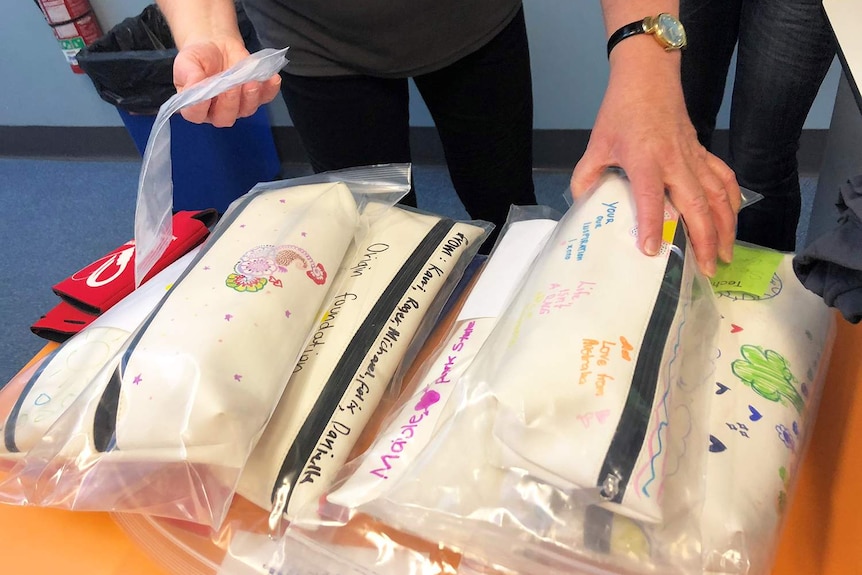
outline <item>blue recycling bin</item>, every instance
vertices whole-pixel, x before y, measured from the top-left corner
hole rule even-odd
[[[179,113],[171,117],[171,156],[175,211],[214,208],[223,213],[230,203],[247,192],[257,183],[279,179],[281,168],[266,108],[262,107],[252,116],[240,119],[231,128],[216,128],[209,124],[194,124],[184,120]],[[81,50],[77,56],[78,63],[92,81],[100,98],[116,107],[139,152],[143,155],[159,109],[176,91],[173,82],[172,72],[177,50],[166,20],[156,3],[143,8],[140,14],[124,19],[103,36]],[[255,32],[240,3],[235,1],[238,26],[249,52],[260,48]]]
[[[209,124],[196,124],[186,121],[178,112],[171,117],[171,156],[173,187],[173,207],[175,211],[214,208],[223,214],[230,203],[247,192],[257,183],[279,179],[281,167],[265,106],[251,116],[239,119],[231,128],[217,128]],[[119,113],[139,152],[143,155],[155,120],[156,115],[136,115],[118,107]]]

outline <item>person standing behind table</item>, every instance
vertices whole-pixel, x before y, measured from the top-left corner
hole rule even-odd
[[[836,53],[836,45],[820,0],[680,0],[681,19],[690,33],[690,42],[682,57],[682,80],[688,111],[703,145],[710,146],[734,48],[739,45],[730,112],[729,162],[741,185],[763,195],[764,199],[739,213],[737,239],[788,252],[795,251],[797,226],[800,218],[801,200],[797,155],[803,125]]]
[[[315,171],[362,165],[410,161],[407,78],[412,78],[426,103],[440,135],[454,186],[471,217],[491,221],[500,229],[511,205],[535,204],[532,176],[532,93],[528,43],[521,0],[444,0],[320,2],[316,0],[244,0],[245,10],[266,47],[290,47],[286,69],[265,83],[252,82],[181,112],[188,121],[227,126],[273,99],[280,90]],[[652,255],[659,251],[665,186],[687,221],[702,270],[712,273],[717,255],[730,259],[739,193],[731,170],[699,145],[685,111],[679,79],[679,53],[667,53],[651,38],[626,38],[610,53],[611,79],[589,147],[572,175],[573,195],[585,194],[607,166],[618,165],[628,172],[638,200],[641,248]],[[232,0],[158,0],[180,50],[174,63],[174,80],[178,91],[232,66],[248,54],[237,35]],[[678,2],[669,0],[603,0],[606,27],[609,31],[650,14],[677,12]]]

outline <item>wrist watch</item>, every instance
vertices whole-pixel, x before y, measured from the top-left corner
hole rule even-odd
[[[682,24],[677,18],[667,13],[662,13],[656,16],[649,16],[639,21],[633,22],[622,27],[613,33],[608,40],[607,53],[609,58],[612,49],[621,41],[633,35],[644,34],[652,35],[660,45],[668,51],[683,49],[687,43],[686,33]]]

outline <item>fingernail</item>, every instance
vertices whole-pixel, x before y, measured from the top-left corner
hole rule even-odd
[[[716,264],[714,260],[710,260],[701,263],[701,267],[704,274],[710,278],[714,276],[716,272]]]
[[[721,259],[724,263],[731,263],[733,256],[733,247],[729,248],[725,248],[721,249],[719,255]]]
[[[651,237],[645,239],[643,244],[644,250],[646,254],[652,256],[656,255],[659,251],[660,245],[659,238]]]

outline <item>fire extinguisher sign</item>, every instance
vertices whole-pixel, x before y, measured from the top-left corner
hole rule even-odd
[[[102,30],[92,11],[88,0],[35,0],[46,20],[51,27],[65,57],[75,73],[83,73],[82,69],[78,66],[76,56],[79,51],[97,39],[102,35]]]
[[[66,57],[67,62],[74,65],[76,62],[75,55],[86,46],[82,37],[75,37],[77,38],[65,39],[59,41],[62,50]]]

